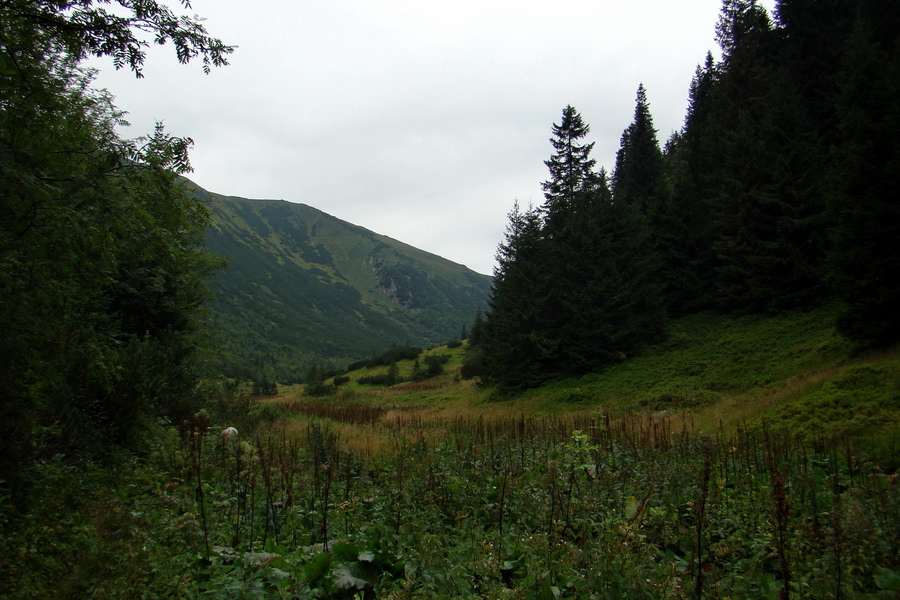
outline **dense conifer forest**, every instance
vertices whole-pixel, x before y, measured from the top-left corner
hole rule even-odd
[[[896,100],[900,78],[900,5],[885,1],[779,1],[773,17],[754,1],[725,0],[715,34],[723,58],[705,57],[690,85],[690,101],[683,127],[660,146],[646,89],[638,87],[633,122],[624,129],[612,174],[596,168],[585,120],[571,105],[564,108],[560,122],[554,126],[543,205],[513,208],[498,254],[491,308],[476,324],[468,371],[507,388],[524,388],[560,376],[590,372],[623,359],[658,339],[666,319],[704,310],[764,314],[839,301],[838,331],[863,347],[889,344],[900,335],[900,205],[896,198],[900,155],[894,133],[900,114]]]

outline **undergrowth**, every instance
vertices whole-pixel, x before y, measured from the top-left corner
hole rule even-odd
[[[853,350],[847,342],[835,334],[833,326],[833,308],[827,307],[809,312],[786,313],[770,317],[751,315],[736,317],[711,313],[692,315],[669,323],[666,341],[626,361],[610,367],[603,372],[553,383],[523,395],[527,398],[543,399],[550,409],[556,403],[564,405],[573,401],[583,403],[587,400],[596,405],[623,409],[668,410],[690,409],[712,405],[722,396],[750,393],[758,396],[784,385],[798,376],[828,367],[852,355]]]
[[[160,439],[152,455],[109,485],[72,479],[61,466],[50,466],[58,493],[47,497],[24,529],[30,536],[4,540],[4,566],[13,576],[1,591],[11,598],[164,598],[572,598],[595,597],[662,598],[892,598],[900,589],[900,482],[841,440],[786,435],[764,426],[710,434],[676,428],[668,417],[595,415],[583,417],[518,419],[386,420],[383,414],[362,412],[313,417],[292,437],[265,432],[233,439],[220,437],[204,413],[197,414],[181,436],[173,430]],[[351,449],[334,431],[341,418],[367,419],[390,443],[375,454]],[[95,492],[71,505],[80,484]]]

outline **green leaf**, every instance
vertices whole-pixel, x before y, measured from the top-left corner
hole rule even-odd
[[[350,590],[363,590],[370,584],[366,581],[356,576],[353,572],[351,566],[341,564],[334,569],[334,579],[335,587],[339,589]]]
[[[303,577],[309,582],[311,586],[325,577],[330,570],[332,562],[332,556],[328,553],[319,553],[303,566]]]
[[[626,499],[625,506],[625,515],[627,519],[634,519],[638,513],[640,507],[640,503],[634,496],[630,496]]]
[[[342,542],[334,545],[331,549],[331,552],[335,559],[344,562],[354,562],[358,559],[360,552],[358,547],[354,544],[346,542]]]
[[[883,566],[874,576],[875,582],[878,587],[883,590],[887,590],[896,591],[900,590],[900,574]]]

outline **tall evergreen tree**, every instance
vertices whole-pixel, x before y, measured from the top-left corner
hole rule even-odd
[[[676,275],[670,282],[667,291],[667,306],[673,315],[684,314],[711,306],[715,295],[713,286],[715,261],[712,250],[714,202],[722,169],[722,157],[719,147],[721,122],[717,119],[716,98],[721,77],[721,66],[714,61],[712,54],[708,53],[703,66],[698,66],[689,89],[689,104],[682,133],[672,138],[667,146],[665,156],[669,211],[679,216],[681,235],[676,231],[668,242],[668,253],[682,252],[681,264],[674,267]],[[664,268],[671,269],[673,256],[669,256]]]
[[[662,166],[662,155],[657,137],[657,131],[654,126],[644,86],[640,83],[636,95],[634,119],[622,134],[620,148],[617,153],[613,182],[613,193],[617,202],[626,202],[635,205],[642,214],[654,219],[663,195]]]
[[[845,49],[845,43],[850,34],[856,8],[861,6],[858,0],[778,0],[775,14],[778,27],[778,49],[781,61],[802,100],[811,122],[821,136],[819,153],[836,143],[837,117],[838,74]],[[820,172],[819,181],[825,179]]]
[[[579,315],[573,313],[567,296],[585,283],[576,271],[596,258],[578,246],[579,240],[572,234],[579,224],[575,222],[582,217],[585,200],[593,197],[598,181],[594,168],[596,163],[590,155],[594,145],[583,140],[591,130],[571,105],[564,107],[560,124],[553,124],[551,143],[555,153],[545,162],[551,178],[544,182],[545,200],[539,212],[543,217],[539,259],[542,265],[535,283],[541,318],[535,325],[535,339],[539,342],[541,371],[549,375],[569,370],[567,365],[566,340],[561,332],[574,321],[581,323]],[[562,264],[574,260],[574,264]]]
[[[478,308],[469,333],[469,341],[470,345],[476,345],[481,344],[485,317],[482,310]]]
[[[533,386],[544,379],[537,367],[541,351],[536,332],[540,318],[539,295],[535,293],[535,284],[540,278],[540,258],[541,220],[536,210],[530,207],[522,212],[517,202],[510,214],[503,242],[499,245],[489,309],[481,328],[481,355],[485,380],[512,388]]]
[[[705,213],[697,196],[693,195],[689,186],[689,151],[683,134],[676,132],[667,141],[663,158],[663,177],[665,190],[660,211],[660,230],[657,234],[661,274],[667,313],[671,316],[680,316],[704,306],[706,290],[700,270],[704,254]]]
[[[585,143],[584,139],[590,130],[578,112],[569,104],[563,109],[562,118],[559,124],[552,124],[553,136],[550,140],[555,152],[545,163],[550,172],[550,179],[542,183],[545,199],[541,210],[552,233],[554,227],[565,227],[565,223],[556,223],[560,219],[565,219],[577,194],[593,185],[595,162],[590,156],[595,143]]]
[[[811,183],[814,141],[813,128],[794,85],[779,59],[778,38],[764,9],[752,1],[725,0],[718,31],[724,57],[723,70],[715,97],[719,136],[717,147],[722,159],[712,206],[715,219],[716,297],[721,308],[729,310],[767,311],[813,303],[820,298],[824,249],[820,231],[824,208]]]
[[[900,34],[900,11],[893,2],[872,2],[870,14],[861,14],[848,41],[839,80],[838,114],[839,144],[835,149],[830,181],[832,185],[831,204],[835,219],[830,258],[831,282],[842,305],[838,326],[843,334],[864,344],[881,345],[900,339],[900,206],[896,195],[900,185],[900,146],[895,135],[900,125]]]
[[[570,225],[554,246],[552,255],[557,266],[553,276],[559,283],[555,291],[557,298],[553,315],[558,340],[552,354],[554,361],[548,368],[555,375],[575,375],[598,370],[631,354],[643,345],[660,340],[665,316],[661,283],[658,278],[657,256],[652,246],[647,219],[634,204],[614,199],[605,171],[601,170],[592,188],[577,196],[573,204]]]
[[[661,280],[661,290],[667,303],[675,302],[676,288],[684,286],[685,248],[684,214],[681,208],[675,204],[664,176],[663,160],[645,89],[642,83],[637,90],[633,122],[622,133],[620,148],[617,152],[613,186],[613,194],[617,203],[633,205],[646,219],[650,237],[648,242],[653,252],[657,253],[659,271],[653,274]]]
[[[655,255],[650,238],[648,220],[635,203],[614,201],[605,172],[595,173],[590,153],[592,146],[581,141],[589,129],[571,106],[565,108],[561,124],[553,126],[555,153],[547,163],[552,178],[544,183],[546,198],[540,211],[512,212],[504,243],[500,245],[491,309],[484,326],[482,350],[487,379],[507,387],[528,387],[550,378],[588,372],[618,360],[660,335],[664,316]]]

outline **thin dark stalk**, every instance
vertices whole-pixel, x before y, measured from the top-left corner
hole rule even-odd
[[[323,489],[322,506],[322,510],[321,533],[325,550],[328,551],[328,512],[330,500],[330,496],[331,484],[333,479],[334,469],[334,460],[328,460],[325,465],[325,477]]]
[[[779,560],[779,573],[784,584],[779,595],[780,600],[788,600],[790,595],[790,571],[788,557],[787,535],[790,504],[786,496],[783,476],[779,474],[773,479],[773,494],[775,513],[777,548]]]
[[[703,467],[700,484],[700,496],[696,510],[696,529],[694,549],[691,562],[692,571],[696,567],[694,587],[694,597],[698,600],[702,597],[705,575],[703,557],[703,537],[704,521],[709,488],[709,484],[711,469],[710,450],[707,446],[705,453]]]
[[[508,469],[504,474],[500,492],[498,512],[498,523],[499,535],[497,547],[497,559],[498,565],[501,564],[502,559],[504,524],[504,517],[505,497],[509,473]]]
[[[194,475],[196,479],[195,499],[199,504],[201,519],[201,525],[203,532],[206,564],[211,564],[207,516],[206,516],[204,491],[202,483],[202,454],[204,434],[208,425],[207,418],[204,412],[195,414],[192,420],[190,434],[192,461],[194,469]]]

